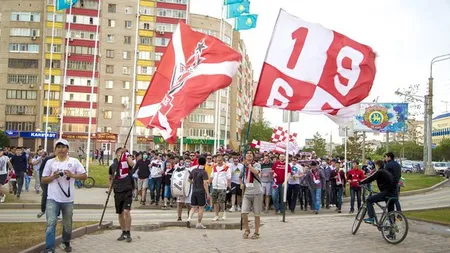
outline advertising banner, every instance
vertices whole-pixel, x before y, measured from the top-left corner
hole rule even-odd
[[[391,132],[395,133],[407,131],[408,105],[407,103],[362,103],[360,107],[359,113],[355,116],[354,125],[354,131],[367,132]]]

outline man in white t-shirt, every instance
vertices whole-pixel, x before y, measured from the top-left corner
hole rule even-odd
[[[210,180],[212,181],[212,187],[213,189],[211,194],[212,202],[214,206],[215,214],[213,221],[216,221],[220,219],[225,220],[226,218],[225,206],[226,198],[226,191],[227,187],[230,187],[231,183],[231,177],[229,173],[228,174],[229,166],[223,162],[223,158],[221,154],[216,157],[218,163],[213,166],[213,170],[210,176]],[[221,219],[219,217],[219,208],[223,211]]]
[[[76,159],[68,156],[69,150],[69,143],[63,139],[56,140],[55,151],[56,157],[48,161],[44,168],[42,176],[42,184],[48,184],[46,211],[47,224],[46,233],[46,248],[44,252],[55,252],[55,238],[57,218],[59,213],[62,213],[63,232],[62,235],[62,247],[67,253],[72,251],[70,244],[72,230],[73,205],[75,189],[74,184],[76,179],[80,180],[84,180],[87,178],[86,171],[79,161]]]
[[[10,169],[11,167],[12,169],[12,165],[8,156],[4,155],[4,154],[3,150],[0,150],[0,197],[0,203],[2,203],[5,201],[6,197],[7,191],[3,189],[3,187],[6,183],[6,182],[8,175],[8,165]]]
[[[232,206],[230,210],[229,209],[230,212],[237,211],[241,211],[241,196],[242,192],[240,188],[240,176],[242,172],[244,167],[243,164],[239,163],[239,158],[236,156],[233,157],[233,162],[230,166],[230,169],[228,170],[229,176],[231,179],[231,200]],[[237,199],[237,204],[236,202]]]
[[[162,155],[158,154],[155,158],[155,159],[151,161],[150,166],[150,172],[149,185],[151,200],[151,205],[156,204],[154,205],[159,205],[160,196],[162,180],[163,172],[163,161],[161,160],[162,156]]]

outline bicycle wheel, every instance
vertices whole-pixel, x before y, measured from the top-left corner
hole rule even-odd
[[[95,185],[95,181],[94,178],[90,177],[87,177],[86,181],[85,179],[84,182],[84,187],[88,188],[88,189],[93,187]]]
[[[357,214],[354,221],[352,228],[352,234],[355,235],[359,228],[366,214],[367,210],[366,204],[365,204],[363,205],[362,205]]]
[[[381,232],[383,237],[388,243],[393,244],[397,244],[403,241],[406,237],[408,233],[408,222],[405,216],[400,212],[396,211],[392,211],[387,214],[385,219],[382,222]]]

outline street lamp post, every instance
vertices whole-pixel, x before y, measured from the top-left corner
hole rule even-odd
[[[400,96],[408,96],[411,98],[410,99],[424,103],[424,126],[423,145],[423,162],[424,166],[425,166],[428,160],[427,156],[428,154],[428,144],[427,146],[428,140],[427,141],[428,135],[428,115],[427,117],[428,111],[428,95],[423,96],[411,95],[407,95],[398,90],[394,93]]]
[[[439,62],[447,60],[450,60],[450,54],[444,54],[446,55],[442,55],[434,57],[431,61],[430,66],[430,74],[428,88],[429,88],[428,93],[428,107],[427,116],[428,120],[427,131],[427,162],[425,168],[425,174],[428,175],[435,175],[436,173],[432,165],[432,128],[433,106],[433,78],[432,74],[433,68],[433,64]]]

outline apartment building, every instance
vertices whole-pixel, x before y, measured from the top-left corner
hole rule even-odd
[[[43,1],[34,0],[16,1],[5,0],[1,2],[0,7],[0,119],[0,130],[13,130],[8,132],[11,137],[11,144],[14,145],[33,147],[39,143],[33,138],[21,138],[24,137],[30,137],[32,133],[42,130],[39,124],[41,95],[39,91],[42,79],[44,36],[43,23],[46,18],[44,10],[45,5]]]

